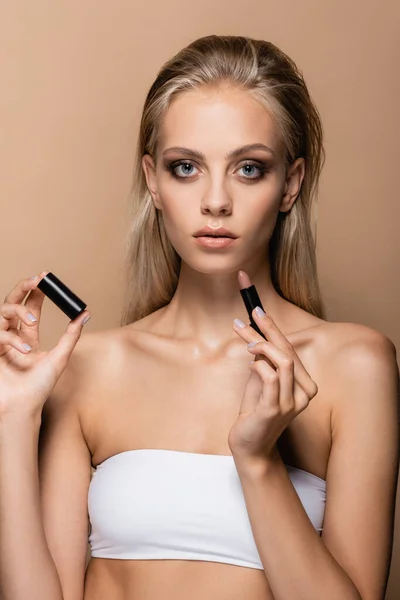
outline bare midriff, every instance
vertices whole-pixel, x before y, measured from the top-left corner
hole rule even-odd
[[[263,570],[216,562],[173,560],[123,560],[91,558],[86,573],[84,600],[203,600],[207,599],[218,600],[274,600]]]

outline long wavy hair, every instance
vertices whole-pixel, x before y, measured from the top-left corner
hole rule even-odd
[[[322,125],[319,113],[311,98],[300,70],[288,56],[271,42],[240,36],[223,36],[211,35],[197,39],[184,48],[162,66],[145,99],[136,151],[131,192],[129,196],[129,227],[125,241],[124,276],[125,294],[120,325],[124,326],[142,318],[169,303],[176,289],[180,271],[181,259],[167,237],[163,221],[162,211],[156,209],[147,185],[142,165],[142,157],[146,154],[156,157],[159,131],[165,114],[171,102],[178,94],[200,87],[230,84],[247,91],[265,106],[279,131],[286,151],[285,160],[287,166],[299,157],[305,158],[305,174],[299,194],[289,212],[279,212],[268,250],[271,269],[271,279],[275,289],[282,297],[312,314],[325,319],[325,313],[317,276],[316,251],[315,217],[312,213],[313,200],[316,196],[320,173],[325,160]]]

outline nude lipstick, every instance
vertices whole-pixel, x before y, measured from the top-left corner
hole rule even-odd
[[[72,320],[84,311],[87,305],[66,286],[61,280],[56,277],[53,273],[49,272],[41,280],[38,284],[37,287]]]
[[[264,310],[260,299],[256,289],[252,283],[248,275],[243,271],[238,271],[238,279],[240,288],[240,292],[250,319],[250,326],[265,339],[267,339],[263,333],[262,333],[252,317],[252,311],[258,306]]]

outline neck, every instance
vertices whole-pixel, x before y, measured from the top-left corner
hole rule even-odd
[[[249,325],[249,317],[242,299],[237,276],[238,270],[230,273],[218,274],[203,274],[190,268],[182,261],[181,269],[177,288],[171,302],[165,307],[162,317],[162,328],[164,334],[174,339],[195,343],[205,352],[210,351],[215,352],[230,345],[243,344],[234,330],[232,326],[234,318],[238,318]],[[244,266],[243,268],[250,277],[257,290],[265,311],[271,315],[278,327],[283,323],[284,313],[287,301],[279,296],[272,284],[270,276],[270,268],[268,262],[264,262],[259,269],[254,269]]]

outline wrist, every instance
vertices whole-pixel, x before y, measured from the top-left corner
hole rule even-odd
[[[233,456],[239,476],[250,478],[255,478],[264,477],[277,468],[278,465],[283,463],[277,448],[275,447],[270,455],[260,456],[238,456],[233,454]]]
[[[34,411],[8,411],[0,412],[0,430],[3,431],[22,428],[36,430],[40,429],[41,421],[41,411],[38,410]]]
[[[238,457],[233,455],[234,460],[237,471],[240,478],[244,477],[252,479],[257,479],[265,476],[268,472],[270,468],[270,461],[266,458],[262,457],[258,458],[254,457]]]

